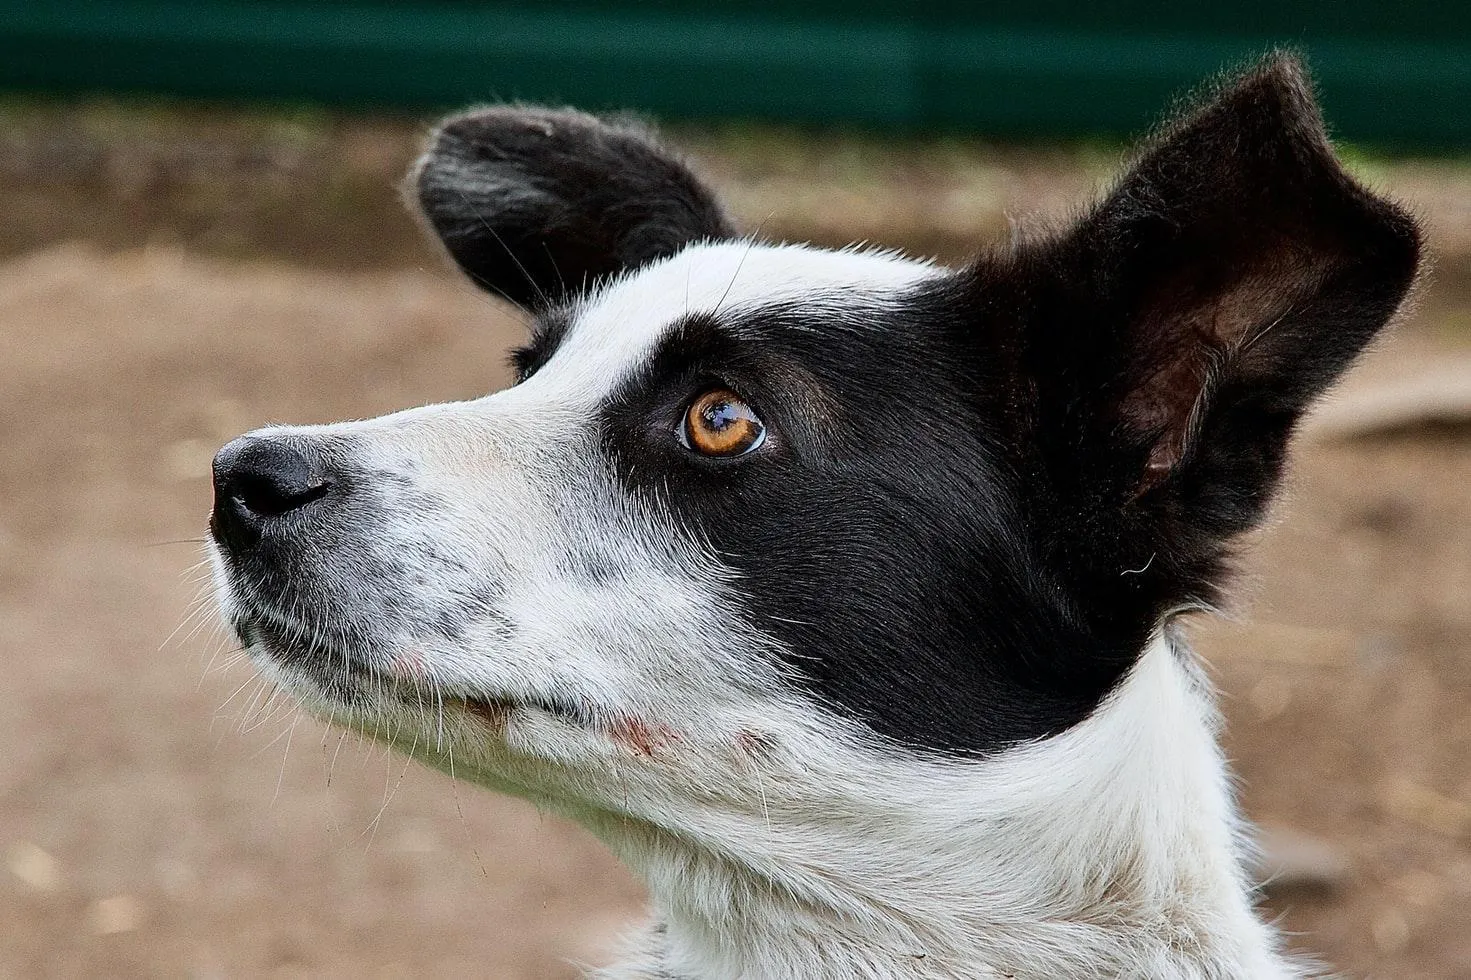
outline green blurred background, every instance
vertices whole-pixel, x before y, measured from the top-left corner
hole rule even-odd
[[[997,0],[990,2],[875,0],[636,0],[375,2],[368,0],[8,0],[0,5],[0,85],[57,91],[140,91],[210,97],[250,97],[420,109],[488,99],[568,102],[594,109],[634,106],[666,117],[771,119],[867,124],[909,130],[940,127],[1009,135],[1089,135],[1138,132],[1168,97],[1221,68],[1274,45],[1288,44],[1308,53],[1342,135],[1353,140],[1444,147],[1471,142],[1471,5],[1442,0],[1342,1],[1270,0],[1204,4],[1114,0]]]

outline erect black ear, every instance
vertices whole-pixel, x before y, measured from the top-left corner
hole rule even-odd
[[[1063,532],[1075,536],[1106,525],[1126,540],[1109,543],[1110,560],[1132,571],[1157,558],[1196,567],[1186,578],[1209,578],[1221,543],[1258,521],[1279,477],[1289,435],[1311,400],[1332,384],[1400,306],[1417,272],[1420,233],[1410,215],[1355,183],[1336,160],[1304,74],[1292,58],[1277,54],[1230,81],[1152,140],[1110,193],[1065,233],[977,264],[977,288],[993,290],[988,308],[1024,311],[994,352],[1014,368],[1013,400],[1049,486],[1056,487],[1065,521],[1092,523]]]
[[[497,106],[450,118],[437,128],[411,179],[422,212],[460,267],[482,287],[524,306],[545,305],[619,271],[672,254],[691,241],[732,236],[733,226],[711,193],[683,163],[660,146],[648,129],[629,121],[605,121],[579,112],[532,107]]]

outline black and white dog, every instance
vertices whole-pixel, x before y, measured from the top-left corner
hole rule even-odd
[[[481,399],[337,425],[262,429],[229,444],[215,459],[214,555],[224,613],[262,672],[320,715],[478,783],[533,800],[590,828],[648,882],[657,921],[609,978],[1263,978],[1301,975],[1255,912],[1210,690],[1170,625],[1177,614],[1216,602],[1234,537],[1258,523],[1279,480],[1293,425],[1395,313],[1416,274],[1420,237],[1410,216],[1357,184],[1336,161],[1306,82],[1291,58],[1273,57],[1231,81],[1152,140],[1107,196],[1062,230],[1012,242],[957,270],[873,249],[828,250],[742,238],[708,189],[643,129],[567,111],[496,107],[446,121],[414,175],[418,203],[452,256],[475,281],[534,314],[515,387]]]

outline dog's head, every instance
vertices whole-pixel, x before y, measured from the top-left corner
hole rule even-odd
[[[418,204],[452,256],[476,283],[527,308],[533,323],[514,387],[471,402],[423,407],[366,422],[255,431],[219,453],[212,527],[225,612],[259,666],[317,712],[491,784],[590,814],[658,819],[672,798],[702,808],[708,827],[769,804],[794,784],[761,784],[762,766],[785,758],[795,772],[822,747],[916,757],[982,757],[1068,730],[1089,715],[1132,665],[1163,616],[1214,599],[1231,539],[1258,522],[1278,480],[1293,424],[1394,313],[1415,274],[1419,237],[1410,217],[1356,184],[1337,163],[1298,68],[1279,58],[1248,72],[1152,140],[1105,198],[1063,230],[1011,244],[957,270],[866,249],[834,251],[741,238],[707,187],[639,127],[563,111],[499,107],[448,120],[437,133],[415,177]]]

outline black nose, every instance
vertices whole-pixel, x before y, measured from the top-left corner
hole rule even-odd
[[[285,442],[269,438],[243,437],[233,441],[220,450],[213,460],[214,506],[210,527],[219,542],[231,548],[247,547],[258,539],[266,525],[327,495],[333,488],[333,482],[316,469],[305,454]]]

